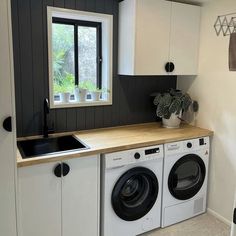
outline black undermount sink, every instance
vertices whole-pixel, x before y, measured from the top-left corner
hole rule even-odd
[[[88,147],[75,137],[72,134],[68,136],[54,137],[37,139],[20,141],[17,142],[17,145],[21,154],[23,159],[32,158],[38,156],[57,154],[61,153],[65,153],[73,151],[77,151],[81,150],[88,149]]]

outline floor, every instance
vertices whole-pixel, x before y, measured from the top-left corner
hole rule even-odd
[[[230,234],[230,227],[209,214],[206,214],[199,216],[183,222],[166,228],[157,230],[144,234],[141,235],[144,236],[229,236]]]

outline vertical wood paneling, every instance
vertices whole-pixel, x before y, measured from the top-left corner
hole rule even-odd
[[[67,129],[67,114],[65,110],[63,109],[57,109],[55,116],[56,121],[55,128],[57,132],[65,132]]]
[[[105,0],[96,0],[95,5],[96,3],[96,12],[100,13],[104,13],[105,5]]]
[[[58,7],[63,7],[61,8],[65,7],[65,1],[67,0],[54,0],[53,2],[53,6]]]
[[[76,9],[79,10],[83,10],[81,11],[86,10],[86,0],[76,0]]]
[[[72,109],[67,109],[66,113],[67,121],[66,119],[67,125],[67,129],[65,130],[69,131],[73,131],[77,129],[77,118],[76,109],[70,108]]]
[[[86,120],[85,119],[86,125],[86,129],[92,129],[96,126],[94,126],[95,118],[95,114],[94,110],[95,112],[94,108],[88,107],[86,109],[85,107],[85,112],[86,116],[85,114]]]
[[[65,8],[74,9],[76,8],[76,0],[65,0]]]
[[[47,30],[47,6],[53,6],[53,0],[44,0],[42,1],[41,1],[43,12],[42,25],[43,23],[43,64],[43,98],[49,98],[49,92],[48,73],[49,75],[48,68],[48,49]],[[56,117],[55,110],[51,110],[50,112],[49,119],[50,127],[48,128],[52,128],[53,127],[56,131]]]
[[[42,89],[38,89],[44,87],[44,81],[43,76],[44,78],[43,67],[43,53],[42,55],[43,49],[43,18],[42,20],[43,12],[43,7],[40,1],[36,0],[31,0],[31,27],[32,37],[31,35],[32,41],[32,69],[33,73],[32,78],[33,78],[34,106],[34,116],[35,132],[38,133],[42,132],[43,110],[43,104],[44,94]]]
[[[113,40],[113,105],[109,106],[60,109],[53,109],[50,111],[49,122],[50,129],[54,122],[55,131],[59,132],[88,129],[152,121],[155,119],[155,110],[150,99],[149,94],[154,91],[163,91],[171,87],[176,88],[176,77],[133,77],[117,76],[118,35],[118,2],[115,0],[12,0],[13,35],[14,51],[16,98],[17,128],[18,136],[25,136],[33,134],[40,134],[42,129],[43,99],[49,97],[48,73],[47,30],[47,6],[65,7],[72,9],[92,11],[102,13],[113,14],[114,25]]]
[[[15,100],[16,106],[16,111],[17,117],[16,122],[18,135],[22,137],[23,132],[23,128],[22,103],[22,97],[21,90],[22,92],[21,85],[21,76],[20,57],[20,49],[19,30],[19,26],[18,7],[18,1],[16,0],[12,0],[11,3],[12,11],[12,15],[13,15],[15,20],[13,22],[12,26],[12,30],[14,33],[13,47],[14,53],[14,71],[15,75],[18,75],[15,80],[15,92],[16,102]]]
[[[95,107],[94,120],[94,127],[99,128],[105,127],[104,126],[104,110],[102,106],[98,107]]]
[[[95,12],[96,10],[96,0],[86,0],[86,11],[90,11]]]
[[[31,17],[30,4],[30,0],[26,0],[22,1],[18,1],[19,22],[19,26],[20,54],[21,74],[22,104],[22,110],[23,130],[24,134],[29,135],[34,134],[34,108],[33,110],[34,102],[33,86],[32,61],[32,52],[31,29]]]
[[[77,130],[81,130],[85,129],[86,125],[86,108],[79,108],[81,109],[77,109],[76,113],[77,117],[76,125],[77,129]]]

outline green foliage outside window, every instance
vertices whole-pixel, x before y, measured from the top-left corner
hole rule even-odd
[[[75,84],[74,67],[74,27],[70,25],[53,24],[53,35],[52,39],[53,43],[53,74],[54,90],[54,94],[65,92],[72,92],[74,88]]]

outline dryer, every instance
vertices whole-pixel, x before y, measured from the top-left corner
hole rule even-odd
[[[130,150],[108,154],[102,156],[101,200],[101,236],[134,236],[159,227],[161,222],[161,208],[162,186],[163,154],[163,145],[149,147]]]
[[[164,149],[165,156],[164,157],[163,191],[162,214],[162,220],[161,227],[165,227],[190,218],[205,212],[206,210],[207,192],[208,170],[209,152],[210,144],[209,137],[200,138],[165,144]]]

